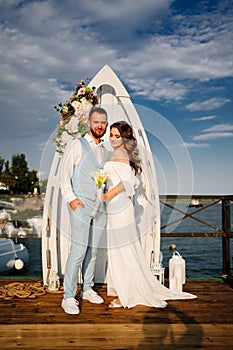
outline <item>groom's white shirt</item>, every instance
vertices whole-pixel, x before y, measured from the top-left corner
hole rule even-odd
[[[76,199],[71,183],[71,179],[73,171],[73,167],[81,160],[82,154],[82,149],[81,144],[79,139],[74,139],[67,147],[63,155],[63,158],[61,166],[60,175],[60,184],[61,192],[66,202],[70,203],[72,200]],[[93,138],[88,134],[87,133],[84,137],[88,142],[93,150],[95,150],[98,146],[95,142]]]

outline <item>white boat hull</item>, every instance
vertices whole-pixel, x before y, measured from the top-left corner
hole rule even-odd
[[[160,219],[159,198],[156,173],[153,158],[148,140],[140,118],[132,102],[128,93],[118,78],[109,66],[105,65],[88,85],[95,86],[99,97],[100,105],[108,111],[109,125],[115,122],[121,120],[127,121],[132,126],[138,142],[143,169],[142,182],[136,193],[136,200],[135,213],[138,226],[141,233],[141,239],[144,250],[148,260],[148,264],[155,264],[159,262],[160,258]],[[47,285],[49,281],[49,275],[54,273],[63,278],[65,267],[70,245],[70,230],[67,206],[62,198],[59,186],[59,171],[62,158],[57,152],[55,152],[48,180],[44,206],[42,237],[42,256],[43,276],[44,284]],[[96,266],[95,283],[101,283],[106,282],[106,248],[100,248],[100,252]],[[105,140],[108,141],[109,129],[105,136]]]
[[[27,248],[22,244],[16,244],[12,239],[0,238],[0,274],[5,274],[13,270],[15,266],[15,262],[17,258],[18,259],[22,260],[24,264],[29,261],[29,256]]]

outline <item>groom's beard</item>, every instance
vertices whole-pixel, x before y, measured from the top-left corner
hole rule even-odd
[[[93,137],[98,139],[102,137],[103,136],[104,136],[106,130],[104,129],[97,130],[97,133],[94,129],[90,129],[90,131],[93,136]]]

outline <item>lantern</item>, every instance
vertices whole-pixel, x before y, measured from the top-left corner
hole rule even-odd
[[[169,287],[171,290],[178,291],[182,291],[182,286],[185,282],[185,261],[180,254],[176,251],[173,254],[172,258],[170,258],[169,263]]]
[[[60,286],[60,283],[59,278],[56,272],[52,271],[49,277],[48,289],[51,291],[58,291]]]

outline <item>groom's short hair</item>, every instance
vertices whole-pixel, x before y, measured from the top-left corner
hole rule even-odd
[[[90,111],[89,116],[89,120],[95,111],[96,112],[100,114],[104,114],[106,117],[107,120],[107,112],[104,108],[100,107],[93,107]]]

